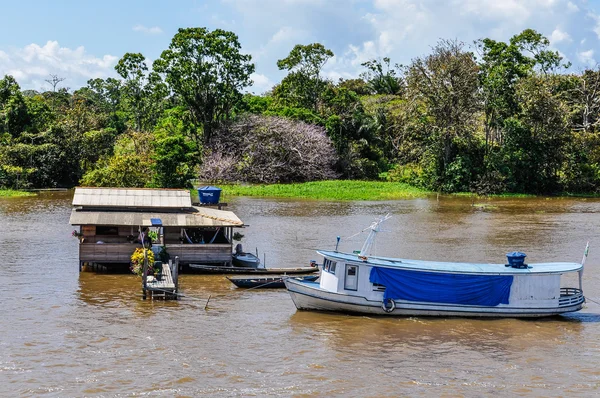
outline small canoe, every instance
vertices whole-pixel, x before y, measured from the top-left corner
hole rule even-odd
[[[218,265],[196,264],[189,264],[189,269],[198,273],[215,274],[256,274],[287,275],[310,274],[318,271],[318,267],[279,268],[264,268],[242,267]]]
[[[226,278],[235,285],[240,288],[284,288],[285,286],[283,280],[284,276],[276,276],[274,277],[262,277],[252,278],[236,277],[232,278],[228,277]],[[309,275],[302,277],[295,277],[295,279],[308,282],[313,282],[318,279],[319,275]]]

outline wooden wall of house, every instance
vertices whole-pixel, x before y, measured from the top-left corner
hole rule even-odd
[[[128,236],[133,236],[136,240],[139,233],[137,227],[125,226],[96,226],[92,225],[90,226],[82,226],[81,230],[83,234],[84,243],[96,243],[99,241],[106,243],[128,243]]]
[[[109,263],[121,263],[125,264],[130,262],[131,256],[136,248],[140,247],[140,244],[117,243],[119,244],[109,243],[102,244],[94,243],[85,243],[85,242],[79,245],[79,260],[82,262]]]
[[[167,250],[171,258],[179,257],[180,263],[185,264],[193,263],[206,264],[230,264],[232,260],[231,244],[171,244],[167,246]]]

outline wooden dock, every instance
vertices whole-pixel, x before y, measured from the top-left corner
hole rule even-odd
[[[177,257],[174,263],[169,259],[169,263],[162,263],[162,274],[159,279],[158,279],[153,276],[146,276],[143,280],[143,298],[146,299],[148,293],[152,299],[178,299],[178,275],[179,261]]]

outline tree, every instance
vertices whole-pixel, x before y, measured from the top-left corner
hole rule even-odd
[[[29,122],[29,115],[27,111],[27,106],[24,98],[20,90],[20,86],[12,76],[6,75],[0,82],[0,134],[7,133],[14,137],[19,136],[26,128]]]
[[[575,119],[573,127],[578,130],[582,130],[588,133],[593,131],[596,126],[600,123],[600,67],[595,70],[585,70],[580,76],[572,77],[573,84],[569,89],[570,93],[569,100],[572,110],[575,114]]]
[[[196,176],[194,167],[197,162],[198,156],[195,143],[189,141],[182,135],[176,135],[157,138],[154,142],[154,151],[153,158],[154,162],[153,166],[154,176],[153,180],[155,186],[163,188],[192,188],[191,180]]]
[[[153,64],[154,72],[165,73],[167,82],[173,92],[179,96],[189,109],[195,121],[204,128],[204,140],[209,141],[214,130],[222,121],[230,119],[234,107],[242,98],[240,90],[251,84],[250,74],[254,72],[254,66],[251,62],[251,56],[240,52],[241,48],[238,38],[234,33],[218,29],[211,32],[204,28],[187,28],[179,30],[172,40],[170,45]]]
[[[167,90],[158,74],[154,72],[148,73],[148,68],[145,61],[145,57],[139,53],[126,53],[119,61],[115,67],[115,69],[124,80],[121,90],[123,101],[128,110],[132,113],[134,121],[134,129],[138,131],[144,131],[150,129],[152,124],[157,121],[157,115],[162,109],[161,105],[164,98],[167,94]]]
[[[94,104],[97,109],[107,115],[108,122],[107,127],[111,127],[116,129],[119,134],[126,130],[126,115],[121,111],[122,93],[122,81],[118,79],[112,78],[103,79],[97,78],[88,80],[87,86],[76,91],[75,94],[86,98]]]
[[[479,96],[478,69],[473,54],[463,50],[464,44],[457,41],[441,40],[433,49],[433,53],[425,58],[418,58],[412,61],[406,76],[409,100],[421,104],[420,112],[422,117],[427,118],[431,141],[429,146],[433,155],[432,187],[450,191],[467,188],[473,172],[468,160],[458,154],[458,148],[471,145],[473,141],[478,112],[480,108]]]
[[[57,76],[59,75],[50,74],[50,78],[44,80],[47,82],[52,86],[52,91],[55,92],[56,92],[56,88],[58,84],[67,79],[65,78]]]
[[[502,144],[502,128],[505,120],[519,112],[518,102],[516,98],[516,85],[519,80],[531,74],[537,68],[542,74],[547,74],[561,66],[562,58],[557,51],[549,51],[549,40],[531,28],[526,30],[512,37],[508,43],[500,42],[487,38],[476,42],[481,58],[479,63],[480,79],[484,103],[486,142],[486,147],[495,142]]]
[[[146,187],[152,182],[152,170],[153,162],[151,158],[152,144],[154,138],[152,134],[148,133],[143,133],[132,132],[123,134],[116,139],[114,147],[114,153],[101,158],[94,169],[87,170],[81,179],[80,184],[87,186],[120,187]]]
[[[373,94],[399,94],[402,88],[402,80],[395,69],[390,68],[390,58],[385,57],[382,59],[375,59],[362,63],[361,66],[366,67],[368,71],[363,74],[364,78],[368,83],[369,88]],[[396,69],[400,69],[399,65],[395,65]]]
[[[152,168],[154,173],[153,178],[153,186],[165,188],[192,188],[191,181],[196,175],[196,169],[199,159],[198,148],[195,141],[190,138],[195,138],[195,126],[190,122],[186,111],[179,108],[175,108],[165,112],[164,117],[160,119],[154,130],[153,151],[151,158],[153,162]]]
[[[340,88],[345,88],[349,90],[353,91],[358,95],[362,96],[367,95],[371,93],[369,85],[362,78],[350,79],[346,79],[340,78],[337,85]]]
[[[510,118],[505,122],[506,138],[500,152],[505,172],[508,176],[507,182],[509,190],[516,192],[546,193],[559,191],[559,183],[560,173],[565,157],[565,148],[569,140],[568,119],[568,112],[565,105],[555,93],[557,80],[554,76],[531,76],[520,80],[515,89],[520,110],[518,116]]]
[[[320,97],[326,86],[326,82],[321,77],[321,71],[323,67],[330,58],[334,56],[333,52],[319,43],[314,43],[307,45],[296,45],[286,58],[277,61],[277,65],[280,70],[288,70],[289,74],[284,78],[279,86],[275,89],[274,96],[286,99],[297,103],[287,104],[292,106],[299,105],[317,111]]]

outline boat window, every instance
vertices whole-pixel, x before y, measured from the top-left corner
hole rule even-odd
[[[328,259],[325,259],[323,265],[323,269],[328,272],[335,274],[336,268],[336,262],[332,261]]]
[[[358,266],[354,265],[346,264],[345,287],[346,290],[352,290],[356,291],[358,287]]]

